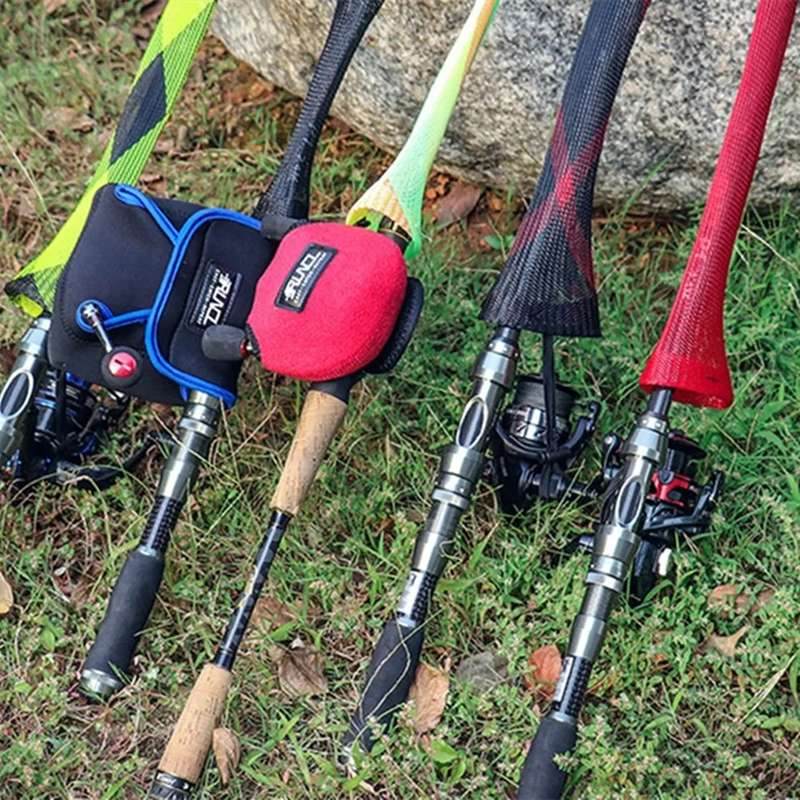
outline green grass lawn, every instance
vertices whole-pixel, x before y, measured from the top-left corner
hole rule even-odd
[[[349,781],[338,774],[334,760],[374,642],[396,602],[433,483],[439,450],[448,443],[470,387],[470,369],[488,334],[476,316],[521,211],[521,195],[482,201],[471,222],[436,232],[412,271],[425,283],[428,304],[414,343],[393,376],[365,380],[303,513],[284,543],[267,590],[273,605],[284,604],[277,628],[267,614],[246,640],[224,723],[242,739],[242,761],[226,789],[213,765],[205,772],[203,798],[513,798],[528,741],[545,706],[526,689],[529,655],[543,644],[563,647],[582,594],[586,556],[556,563],[552,554],[576,534],[590,529],[595,510],[543,504],[514,522],[501,518],[488,485],[467,514],[428,627],[425,662],[454,672],[469,656],[488,651],[507,659],[508,680],[482,695],[452,674],[443,720],[420,739],[406,717]],[[723,413],[677,407],[672,419],[710,450],[709,464],[727,472],[727,488],[711,534],[679,550],[676,574],[648,604],[615,613],[583,716],[583,735],[575,760],[575,798],[800,798],[800,347],[800,242],[794,210],[788,207],[748,215],[732,267],[726,326],[737,402]],[[156,457],[105,495],[39,486],[18,503],[0,499],[0,568],[14,588],[15,606],[0,622],[0,797],[79,800],[141,797],[194,677],[212,652],[249,568],[305,389],[250,367],[174,541],[164,586],[136,660],[134,682],[107,707],[87,704],[77,692],[77,675],[126,552],[138,542],[162,462]],[[0,27],[0,277],[7,279],[46,244],[74,204],[120,108],[143,41],[136,4],[71,0],[49,15],[39,1],[3,4]],[[142,182],[148,190],[247,211],[279,158],[299,104],[258,80],[211,39],[203,49],[183,99]],[[605,339],[558,343],[561,377],[591,399],[603,399],[602,431],[627,431],[643,402],[636,378],[663,324],[691,244],[696,215],[680,222],[633,218],[616,209],[597,221],[595,247]],[[314,177],[314,212],[337,219],[389,159],[338,123],[326,129]],[[289,698],[279,684],[275,659],[297,639],[322,653],[328,692],[309,698]],[[147,429],[172,423],[172,413],[140,407],[113,440],[109,458],[121,458]],[[26,321],[5,301],[0,312],[0,356],[5,369]],[[732,657],[706,645],[710,635],[731,635],[748,626]],[[711,590],[732,583],[739,601],[708,606]],[[538,369],[539,344],[532,335],[524,340],[524,366]],[[583,469],[587,477],[599,464],[599,436]]]

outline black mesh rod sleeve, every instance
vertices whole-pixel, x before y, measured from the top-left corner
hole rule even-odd
[[[269,188],[259,203],[257,212],[259,216],[267,213],[304,220],[308,215],[311,171],[322,128],[351,61],[367,29],[383,4],[383,0],[338,0],[328,36],[313,75],[296,125],[278,170]]]
[[[594,0],[574,56],[543,168],[530,207],[521,224],[510,255],[482,309],[481,318],[493,324],[547,334],[576,337],[600,336],[600,329],[591,247],[591,219],[596,172],[609,118],[627,60],[650,0]]]

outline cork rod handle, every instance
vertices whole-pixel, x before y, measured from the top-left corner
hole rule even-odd
[[[312,485],[324,457],[346,414],[348,404],[340,399],[324,392],[312,389],[308,392],[287,460],[271,502],[272,508],[296,516]]]
[[[212,745],[213,733],[221,718],[227,696],[232,680],[232,673],[213,664],[209,664],[204,667],[189,696],[159,764],[160,771],[195,784],[200,778],[207,755]]]

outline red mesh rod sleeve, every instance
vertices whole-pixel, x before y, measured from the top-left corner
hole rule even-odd
[[[732,404],[733,394],[724,338],[724,297],[731,258],[764,136],[767,121],[796,9],[797,0],[760,0],[742,77],[695,242],[667,323],[640,379],[641,387],[649,392],[657,388],[672,389],[676,401],[698,406],[724,408]]]

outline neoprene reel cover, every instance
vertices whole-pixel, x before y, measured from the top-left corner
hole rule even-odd
[[[268,269],[258,282],[253,306],[247,319],[246,338],[250,350],[255,352],[266,370],[298,380],[314,382],[328,381],[354,374],[369,367],[382,353],[397,330],[411,338],[403,319],[410,314],[415,323],[422,305],[421,292],[411,290],[404,256],[398,244],[386,236],[361,227],[322,222],[302,225],[284,237]],[[220,357],[227,344],[229,358],[240,358],[244,340],[228,329],[210,328],[203,341],[206,355]]]

